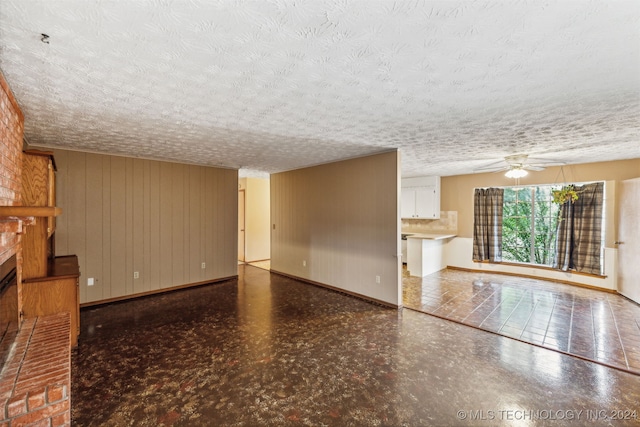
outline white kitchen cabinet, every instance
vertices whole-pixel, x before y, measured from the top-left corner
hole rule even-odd
[[[401,217],[412,219],[436,219],[440,218],[440,177],[418,177],[416,178],[408,178],[402,179],[401,200]]]

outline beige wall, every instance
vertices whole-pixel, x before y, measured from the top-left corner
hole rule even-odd
[[[56,234],[56,255],[77,254],[80,262],[80,302],[85,303],[127,296],[237,275],[237,170],[222,169],[61,150],[54,150],[57,167],[57,205],[63,209],[63,214],[58,218]],[[86,286],[89,277],[95,278],[95,286]],[[138,279],[133,278],[136,271],[140,273]]]
[[[354,159],[271,175],[271,220],[273,225],[271,245],[271,268],[276,271],[328,285],[394,305],[401,305],[400,259],[396,255],[400,253],[399,184],[399,153],[392,152]],[[380,284],[376,283],[376,276],[380,276]]]
[[[242,178],[240,181],[240,187],[245,190],[245,261],[249,262],[270,259],[270,183],[269,179],[263,178]]]
[[[562,182],[575,183],[600,180],[607,181],[608,200],[615,199],[615,182],[640,176],[640,159],[573,165],[563,166],[564,181],[559,167],[550,167],[540,172],[531,172],[524,178],[520,179],[520,184],[525,185],[562,183]],[[474,188],[497,186],[515,186],[514,180],[505,177],[503,172],[441,177],[441,210],[458,211],[458,235],[462,237],[473,237],[473,194]],[[608,207],[607,211],[610,222],[606,229],[607,246],[611,246],[615,238],[615,204],[607,203]]]

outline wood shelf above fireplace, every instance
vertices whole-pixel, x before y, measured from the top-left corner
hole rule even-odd
[[[62,209],[58,207],[52,206],[0,206],[0,218],[17,217],[17,218],[34,217],[51,217],[58,216],[62,213]]]

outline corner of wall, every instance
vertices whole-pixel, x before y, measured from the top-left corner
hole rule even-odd
[[[276,271],[395,306],[401,306],[401,259],[397,256],[400,251],[399,187],[398,154],[396,151],[341,161],[272,175],[271,186],[272,221],[276,228],[272,232],[272,269]]]

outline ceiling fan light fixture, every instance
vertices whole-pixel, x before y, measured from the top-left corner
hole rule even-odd
[[[520,167],[514,167],[510,169],[505,173],[505,177],[512,178],[521,178],[527,175],[529,173],[528,172]]]

